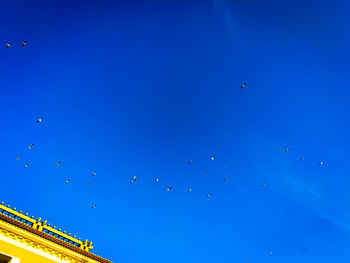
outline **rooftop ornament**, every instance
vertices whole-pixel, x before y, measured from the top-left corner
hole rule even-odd
[[[42,221],[41,217],[35,220],[33,216],[29,217],[27,213],[23,215],[22,210],[17,213],[16,208],[12,209],[11,210],[10,205],[4,206],[4,202],[1,202],[0,207],[0,214],[13,219],[30,227],[34,229],[47,234],[58,239],[71,244],[87,252],[88,252],[93,248],[92,243],[85,240],[81,241],[80,238],[76,240],[75,236],[71,236],[71,233],[67,234],[66,235],[66,231],[61,232],[59,227],[58,231],[55,227],[50,227],[50,224],[47,224],[47,220]]]

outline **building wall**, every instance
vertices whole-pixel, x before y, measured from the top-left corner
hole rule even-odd
[[[49,258],[41,256],[42,255],[36,254],[36,250],[29,250],[24,246],[20,247],[1,240],[0,241],[0,253],[3,254],[13,257],[18,260],[12,260],[11,263],[18,263],[16,262],[23,263],[47,263],[60,262],[58,261],[50,260]]]
[[[68,249],[46,239],[21,229],[6,222],[0,220],[0,253],[18,258],[20,263],[51,263],[55,262],[64,263],[97,263],[97,261]],[[14,261],[10,263],[19,263]]]

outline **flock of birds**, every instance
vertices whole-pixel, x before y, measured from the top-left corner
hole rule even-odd
[[[40,117],[36,122],[36,124],[38,124],[42,123],[43,119],[43,117]],[[61,161],[57,161],[59,162],[56,162],[55,166],[57,167],[61,165]],[[28,149],[32,149],[34,146],[34,144],[30,144],[28,147]],[[17,156],[16,160],[17,162],[21,160],[21,157]],[[27,168],[29,167],[29,163],[25,163],[24,167]],[[70,182],[70,179],[66,179],[65,182],[66,184]],[[91,175],[91,176],[95,176],[96,174],[95,170]],[[93,182],[94,181],[89,181],[88,185],[89,184],[90,186]],[[92,208],[96,208],[96,205],[93,205]],[[26,41],[22,42],[26,44]]]
[[[284,150],[284,151],[288,152],[289,150],[290,152],[291,148],[287,148],[285,149]],[[321,165],[324,165],[324,161],[320,161],[319,164],[319,165],[323,166]],[[306,157],[303,157],[299,160],[304,161],[305,161]],[[283,151],[283,148],[280,148],[279,151],[282,152]]]
[[[130,181],[131,184],[136,182],[140,180],[140,177],[136,176],[133,176]],[[291,150],[290,148],[280,148],[279,151],[285,151],[287,152]],[[38,124],[42,123],[44,117],[40,117],[36,122]],[[167,192],[171,191],[174,187],[169,185],[166,189]],[[23,41],[21,44],[21,47],[25,47],[27,45],[27,41]],[[242,89],[246,88],[247,83],[243,83],[240,87]],[[5,48],[9,48],[13,45],[11,43],[7,43]],[[32,149],[34,146],[34,144],[30,144],[27,148]],[[209,198],[212,197],[212,193],[209,193],[205,196]],[[211,156],[209,160],[214,161],[215,160],[215,156]],[[61,162],[59,160],[56,164],[56,167],[60,166]],[[193,190],[190,186],[187,190],[188,192],[192,192]],[[29,167],[29,163],[25,163],[24,167],[27,168]],[[324,165],[324,161],[320,161],[318,165]],[[266,183],[262,183],[260,187],[266,187]],[[302,247],[301,252],[305,252],[307,249]],[[66,184],[70,182],[70,179],[66,179],[65,182]],[[95,176],[97,172],[93,172],[90,176]],[[155,183],[159,182],[159,178],[155,178]],[[97,207],[95,203],[91,208],[95,209]],[[16,161],[20,161],[21,159],[22,158],[18,157],[17,156]],[[303,157],[299,160],[304,161],[305,161],[306,157]],[[229,179],[230,178],[226,177],[225,176],[224,181],[228,181]],[[192,159],[188,161],[190,164],[194,162]],[[92,185],[93,181],[89,181],[88,185]],[[272,256],[272,251],[269,251],[268,254]],[[208,174],[208,171],[205,171],[204,174]],[[246,263],[249,259],[245,259]]]
[[[136,176],[133,176],[130,181],[131,184],[136,182],[140,180],[140,177]],[[292,149],[290,148],[280,148],[279,151],[281,152],[283,151],[288,152]],[[42,123],[44,117],[40,117],[36,122],[36,124],[38,124]],[[174,187],[169,185],[166,189],[167,192],[171,191]],[[247,83],[243,83],[240,88],[242,88],[240,89],[246,88]],[[30,144],[27,149],[32,149],[34,146],[34,144]],[[55,166],[57,167],[61,165],[61,161],[58,161]],[[209,193],[205,196],[209,198],[212,197],[212,193]],[[215,156],[211,156],[210,158],[211,162],[215,160]],[[190,186],[187,190],[188,192],[192,192],[193,190]],[[29,167],[29,163],[25,163],[24,167],[27,168]],[[324,161],[320,161],[318,165],[324,165]],[[266,183],[262,183],[260,187],[266,187]],[[192,159],[187,162],[191,164],[195,161]],[[301,252],[305,252],[307,249],[302,247]],[[27,43],[25,40],[22,44],[23,48]],[[65,182],[66,184],[70,182],[70,179],[66,179]],[[93,172],[90,176],[95,176],[97,172]],[[159,178],[155,178],[155,183],[159,182]],[[97,207],[95,203],[91,208],[95,209]],[[22,158],[18,157],[17,156],[16,161],[20,161],[21,159]],[[303,157],[299,160],[304,161],[305,161],[306,157]],[[229,179],[230,178],[226,177],[225,176],[224,181],[228,181]],[[94,182],[93,181],[89,181],[88,185],[90,185]],[[269,251],[268,254],[272,256],[272,251]],[[7,48],[11,46],[10,42],[9,44],[8,42],[7,47]],[[204,174],[208,174],[210,172],[206,171],[205,170]],[[249,260],[245,259],[246,263]]]
[[[133,176],[130,181],[131,184],[136,182],[141,179],[137,176]],[[290,148],[284,148],[286,149],[280,148],[279,151],[281,152],[283,151],[288,152],[292,149]],[[170,186],[166,188],[166,191],[170,192],[173,188],[173,186]],[[266,183],[262,183],[260,186],[263,188],[267,186]],[[211,156],[209,160],[214,161],[215,157],[216,156]],[[324,165],[324,161],[320,161],[319,164],[320,166]],[[301,157],[300,161],[305,161],[306,157]],[[192,192],[193,190],[191,187],[187,189],[187,191]],[[191,164],[195,161],[191,159],[191,160],[187,161]],[[155,183],[159,182],[159,178],[155,178]],[[224,181],[228,181],[229,179],[230,178],[226,177],[225,176]],[[210,197],[213,195],[210,193],[209,193],[205,196]],[[243,88],[246,86],[246,83],[245,83],[240,87]],[[208,170],[203,173],[208,174]]]
[[[136,182],[141,178],[137,176],[133,176],[130,181],[131,184]],[[166,191],[170,191],[175,187],[171,186],[168,186],[166,189]],[[193,190],[190,186],[187,190],[188,192],[192,192]],[[211,155],[210,160],[214,161],[215,157]],[[155,178],[155,180],[154,180],[156,183],[159,182],[159,178]],[[205,196],[210,197],[213,195],[210,193],[209,193]],[[194,162],[195,161],[191,159],[191,160],[188,161],[190,164]],[[228,177],[225,177],[224,180],[227,181],[228,181]],[[206,174],[208,174],[208,171],[203,172]]]

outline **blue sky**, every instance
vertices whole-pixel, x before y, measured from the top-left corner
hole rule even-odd
[[[94,253],[120,263],[148,262],[209,262],[310,262],[325,263],[350,261],[349,163],[349,79],[348,74],[350,23],[348,19],[350,4],[345,1],[132,1],[1,1],[0,18],[1,49],[0,128],[3,149],[0,153],[1,177],[1,200],[76,235],[93,241]],[[19,46],[24,39],[29,43],[25,48]],[[141,179],[130,185],[133,175]],[[44,117],[42,124],[35,124],[39,117]],[[174,186],[171,192],[164,190],[169,186]],[[6,49],[6,42],[11,42],[12,46]],[[292,149],[280,152],[280,147]],[[247,87],[239,89],[245,81]],[[62,166],[54,167],[59,160]]]

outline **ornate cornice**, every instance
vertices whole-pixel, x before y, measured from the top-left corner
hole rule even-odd
[[[22,222],[0,213],[0,220],[4,221],[23,230],[50,241],[72,251],[101,263],[113,263],[108,260],[96,255],[86,251],[86,250],[80,248],[69,243],[61,240],[53,236],[29,226]],[[0,233],[6,236],[11,237],[16,240],[18,240],[34,248],[38,248],[43,251],[47,252],[52,255],[60,256],[63,260],[65,257],[71,262],[75,262],[80,263],[87,262],[83,260],[78,260],[70,257],[59,252],[47,246],[40,244],[22,236],[0,227]]]
[[[46,220],[42,221],[41,222],[42,218],[34,219],[33,215],[32,217],[28,217],[28,213],[24,214],[20,211],[16,211],[16,208],[10,209],[10,205],[4,206],[2,201],[0,204],[0,213],[5,215],[13,219],[16,219],[24,224],[42,232],[44,232],[61,240],[74,245],[75,246],[88,252],[93,248],[92,243],[85,240],[81,241],[80,238],[76,238],[70,234],[66,234],[66,231],[61,231],[61,229],[56,229],[56,227],[50,227]]]
[[[49,254],[55,257],[66,260],[66,261],[76,263],[86,263],[86,261],[84,260],[79,260],[75,258],[66,255],[60,252],[49,247],[22,236],[8,230],[0,227],[0,235],[2,235],[11,239],[12,240],[18,241],[21,243],[31,247],[35,249],[39,249],[41,251]]]

